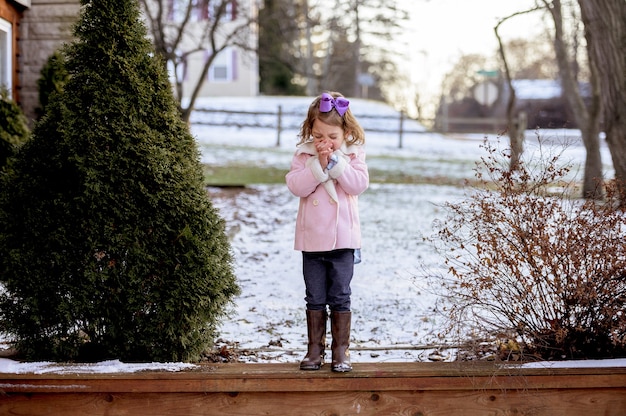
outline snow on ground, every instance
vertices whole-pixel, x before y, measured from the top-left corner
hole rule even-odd
[[[460,188],[430,186],[374,185],[360,199],[363,239],[363,262],[355,267],[355,276],[352,283],[353,337],[353,356],[355,361],[406,360],[421,360],[434,349],[420,350],[413,347],[437,343],[438,318],[432,311],[434,300],[414,278],[419,261],[432,259],[434,268],[439,265],[421,238],[439,211],[436,205],[462,193]],[[221,327],[221,339],[227,343],[236,343],[239,350],[262,350],[249,358],[253,361],[293,362],[299,360],[306,342],[306,328],[304,306],[304,288],[301,269],[301,253],[293,250],[293,227],[297,210],[297,201],[283,185],[259,185],[233,195],[231,190],[211,189],[213,200],[228,223],[236,260],[236,271],[243,293],[237,301],[233,317]]]
[[[113,360],[90,364],[64,364],[49,362],[18,362],[4,358],[0,358],[0,374],[112,374],[133,373],[145,371],[176,372],[201,368],[197,365],[184,363],[124,363],[117,360]],[[550,361],[521,364],[521,368],[589,368],[626,367],[626,359],[611,359],[609,360],[594,360]],[[519,364],[512,364],[510,367],[519,368]],[[506,363],[502,367],[508,367]]]
[[[432,233],[431,222],[444,214],[442,203],[464,197],[463,187],[410,184],[373,184],[360,198],[363,239],[363,263],[356,265],[352,288],[352,361],[357,362],[454,360],[454,351],[437,347],[451,339],[437,337],[443,329],[442,318],[433,309],[436,298],[419,277],[425,268],[435,270],[441,267],[441,260],[421,238]],[[301,273],[301,254],[293,250],[293,230],[298,202],[283,184],[249,186],[244,189],[209,188],[214,204],[225,218],[232,243],[236,272],[242,292],[220,329],[217,345],[240,353],[239,360],[245,362],[300,362],[306,347],[306,329],[304,305],[304,285]],[[297,127],[304,117],[311,99],[299,97],[261,97],[257,98],[223,98],[201,101],[197,106],[254,111],[275,111],[280,104],[283,112],[297,111],[302,115],[285,119],[283,125],[292,127],[282,132],[279,147],[275,130],[267,128],[208,127],[196,123],[212,115],[196,112],[192,117],[192,132],[197,139],[203,163],[214,165],[236,162],[278,167],[287,171],[297,142]],[[363,118],[365,131],[369,168],[431,177],[446,176],[461,180],[473,178],[474,164],[485,154],[480,145],[486,136],[482,134],[452,137],[429,133],[406,133],[400,149],[397,133],[368,133],[368,127],[380,127],[382,122]],[[157,369],[172,371],[189,368],[183,364],[130,365],[115,361],[69,368],[51,363],[19,363],[0,358],[0,372],[118,372]],[[568,142],[564,157],[581,166],[585,154],[576,131],[569,130],[527,131],[527,151],[532,153],[538,137],[557,143]],[[350,106],[356,117],[377,114],[398,115],[395,111],[380,103],[353,99]],[[603,145],[602,154],[608,177],[612,171],[608,149]],[[407,121],[404,129],[415,131],[424,130],[417,122]],[[494,132],[486,132],[489,140],[507,142],[506,138],[499,139]],[[625,361],[609,360],[607,365],[624,366]],[[397,122],[389,122],[390,129],[397,126]]]
[[[350,103],[352,111],[365,129],[368,164],[372,169],[399,171],[433,177],[440,176],[459,178],[471,178],[476,161],[486,153],[479,146],[486,137],[492,142],[500,141],[504,144],[508,143],[508,138],[499,136],[497,131],[480,134],[447,136],[426,131],[424,127],[414,120],[404,120],[404,133],[401,143],[398,133],[369,132],[368,128],[396,130],[399,125],[399,113],[383,103],[368,100],[354,99]],[[238,124],[253,121],[249,117],[236,114],[229,115],[195,112],[191,118],[191,128],[202,154],[202,162],[211,165],[222,165],[233,162],[254,164],[288,169],[298,138],[298,129],[306,114],[308,106],[312,99],[307,97],[229,97],[217,99],[201,99],[196,107],[215,110],[226,109],[255,112],[277,112],[279,104],[284,114],[282,122],[283,130],[278,141],[276,128],[259,128],[207,126],[198,123],[203,122],[228,122]],[[565,145],[564,159],[580,162],[584,160],[585,154],[578,130],[554,129],[550,130],[530,130],[526,131],[527,149],[533,150],[539,136],[543,143],[551,143],[560,148]],[[608,176],[612,173],[611,159],[607,146],[603,143],[601,150]],[[275,115],[254,118],[258,124],[275,126]],[[389,120],[366,118],[372,116],[388,116]],[[288,115],[295,112],[299,115]]]
[[[144,371],[160,371],[175,372],[197,368],[197,365],[185,363],[124,363],[118,360],[110,360],[97,363],[83,364],[63,364],[51,362],[17,362],[13,360],[5,358],[0,358],[0,373],[25,374],[76,374],[80,373],[97,374],[124,373],[132,373]]]
[[[454,352],[438,346],[454,342],[449,338],[437,337],[443,329],[442,317],[434,311],[435,297],[420,278],[424,270],[441,268],[441,260],[421,238],[432,233],[431,225],[434,219],[444,214],[442,204],[464,197],[463,187],[410,184],[373,184],[359,199],[363,234],[363,262],[356,266],[352,287],[353,292],[352,357],[355,362],[382,361],[418,361],[454,359]],[[244,190],[211,188],[210,194],[227,222],[236,260],[236,271],[242,290],[230,319],[223,322],[219,342],[242,353],[239,360],[254,362],[298,362],[304,353],[306,342],[306,327],[300,253],[293,250],[293,231],[298,201],[283,184],[251,186]],[[397,113],[384,104],[362,100],[352,100],[351,109],[364,126],[369,167],[384,171],[408,173],[428,177],[451,177],[460,180],[473,178],[475,163],[487,153],[480,147],[485,137],[504,146],[508,140],[494,134],[451,137],[430,133],[406,133],[400,147],[397,133],[368,133],[368,127],[381,127],[381,121],[364,117],[378,114],[397,117]],[[228,108],[250,111],[275,111],[280,104],[284,113],[296,109],[301,116],[282,121],[284,126],[295,126],[283,132],[278,147],[275,129],[206,127],[192,122],[192,133],[197,137],[203,162],[214,165],[236,162],[278,167],[287,171],[297,142],[297,126],[302,122],[311,99],[299,97],[277,98],[261,97],[257,99],[232,98],[216,107],[213,102],[200,102],[199,107]],[[562,149],[566,142],[564,158],[578,164],[583,162],[585,153],[577,131],[567,130],[527,131],[527,153],[537,151],[537,137]],[[425,131],[421,124],[408,120],[403,128],[413,131]],[[196,113],[191,121],[207,120],[208,114]],[[607,147],[602,147],[604,161],[610,161]],[[397,126],[397,120],[388,124],[389,129]]]

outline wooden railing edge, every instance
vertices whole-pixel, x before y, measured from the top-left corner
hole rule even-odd
[[[187,416],[278,415],[300,416],[321,415],[349,416],[409,415],[413,416],[444,415],[482,416],[489,415],[566,416],[626,416],[626,367],[579,368],[522,368],[494,363],[355,363],[353,372],[335,375],[326,365],[321,371],[301,372],[296,364],[229,364],[202,365],[193,370],[174,372],[155,371],[111,374],[0,374],[0,414],[39,416],[102,416],[113,415],[158,416],[183,415]]]
[[[347,373],[332,373],[327,365],[321,371],[301,372],[295,364],[250,364],[228,363],[200,365],[197,369],[177,372],[152,371],[133,373],[94,374],[90,373],[60,374],[12,374],[0,373],[0,392],[7,393],[112,393],[118,392],[149,393],[287,392],[316,391],[322,392],[337,391],[410,391],[467,390],[587,389],[592,388],[604,389],[626,388],[626,367],[538,368],[523,368],[501,364],[413,363],[372,363],[354,364],[354,371]]]

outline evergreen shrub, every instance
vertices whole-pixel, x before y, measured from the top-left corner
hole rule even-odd
[[[30,133],[27,123],[27,120],[21,109],[15,102],[10,95],[9,91],[4,86],[0,86],[0,173],[4,169],[10,159],[16,152],[19,147],[28,140]]]
[[[40,119],[45,113],[45,109],[49,102],[52,94],[60,93],[68,79],[68,74],[65,68],[64,58],[61,51],[55,51],[48,59],[41,71],[40,76],[37,82],[39,97],[39,106],[36,110],[37,118]]]
[[[543,144],[541,140],[539,146],[513,170],[509,169],[509,153],[485,142],[486,156],[476,169],[477,184],[462,201],[446,203],[448,215],[437,224],[436,233],[430,238],[444,258],[447,273],[437,279],[445,298],[446,310],[453,328],[465,337],[478,336],[500,344],[499,357],[554,359],[612,358],[626,356],[626,217],[615,201],[617,193],[609,187],[607,201],[571,199],[576,194],[571,165],[563,160],[562,151]]]
[[[5,289],[0,295],[0,323],[23,357],[30,360],[52,360],[197,361],[214,340],[219,322],[238,291],[224,222],[207,197],[197,146],[177,109],[165,68],[156,58],[141,21],[137,2],[133,0],[83,0],[81,16],[74,30],[76,40],[63,50],[69,79],[60,93],[52,95],[43,118],[37,123],[31,139],[17,155],[14,171],[4,179],[0,193],[0,280]]]

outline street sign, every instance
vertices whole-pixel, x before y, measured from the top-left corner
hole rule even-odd
[[[474,98],[481,104],[487,106],[491,106],[495,102],[498,97],[498,88],[492,81],[487,81],[476,85],[473,92]]]
[[[499,71],[497,70],[480,70],[476,72],[478,73],[477,74],[490,78],[493,78],[498,76],[499,75]]]

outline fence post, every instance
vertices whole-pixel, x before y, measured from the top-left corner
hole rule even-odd
[[[403,129],[404,113],[402,110],[400,113],[399,136],[399,141],[398,148],[403,148]]]
[[[449,116],[448,107],[448,103],[446,98],[443,99],[442,112],[442,132],[447,133],[449,129],[449,119],[448,121]]]
[[[277,119],[277,136],[276,147],[280,147],[281,138],[282,124],[282,106],[278,104]]]

